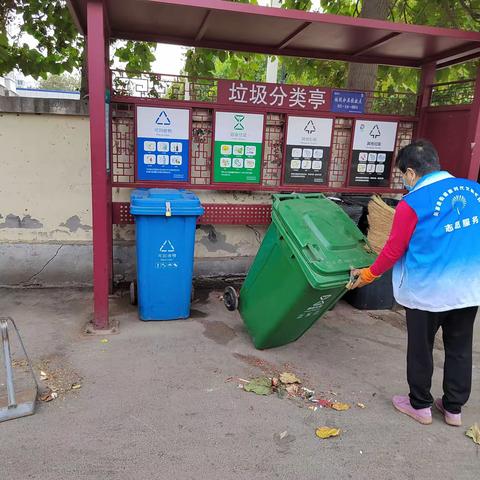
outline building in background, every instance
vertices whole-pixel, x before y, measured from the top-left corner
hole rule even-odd
[[[28,97],[41,98],[64,99],[80,100],[80,92],[76,91],[45,89],[38,88],[38,84],[32,77],[26,77],[18,72],[14,71],[4,76],[0,76],[0,96],[11,96]]]

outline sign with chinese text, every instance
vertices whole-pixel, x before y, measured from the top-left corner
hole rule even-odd
[[[286,157],[285,176],[284,183],[289,184],[325,184],[327,180],[328,166],[330,157],[332,132],[333,126],[333,119],[328,118],[288,116],[288,125],[286,147]]]
[[[190,114],[189,109],[180,109],[149,107],[138,106],[136,112],[136,122],[137,132],[136,136],[137,166],[137,180],[189,181],[189,148]]]
[[[236,112],[216,112],[215,119],[214,156],[214,182],[241,183],[260,183],[264,118],[263,114],[252,114]]]
[[[332,107],[330,111],[338,113],[352,113],[363,114],[365,110],[366,93],[360,92],[354,92],[334,90],[332,93]]]
[[[357,120],[355,124],[352,159],[351,164],[349,186],[365,186],[390,187],[390,177],[393,154],[395,149],[397,126],[397,122],[382,122]]]
[[[331,89],[325,88],[279,84],[224,80],[218,80],[218,103],[242,106],[250,106],[270,108],[275,108],[310,111],[329,111],[331,103]]]

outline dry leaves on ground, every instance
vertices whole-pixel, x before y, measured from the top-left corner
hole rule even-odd
[[[332,409],[339,411],[345,411],[350,409],[350,405],[346,403],[338,402],[333,402],[331,406]]]
[[[299,384],[302,382],[301,381],[295,374],[287,372],[284,372],[280,374],[280,381],[284,384]]]
[[[471,438],[473,442],[480,445],[480,426],[476,423],[473,425],[467,430],[466,435],[467,436]]]
[[[339,429],[326,426],[324,426],[316,429],[316,436],[321,439],[326,439],[332,437],[340,436],[341,430]]]

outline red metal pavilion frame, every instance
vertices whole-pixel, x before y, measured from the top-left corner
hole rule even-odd
[[[111,39],[131,39],[198,47],[331,60],[421,68],[421,78],[416,113],[409,119],[416,122],[414,137],[427,136],[435,140],[440,153],[455,154],[448,167],[477,181],[480,165],[480,76],[472,83],[471,101],[466,105],[437,107],[432,99],[446,86],[434,85],[435,70],[480,57],[480,33],[393,23],[382,21],[255,6],[219,0],[69,0],[68,4],[78,28],[87,39],[90,122],[93,235],[94,306],[94,325],[100,329],[107,328],[109,320],[108,298],[112,275],[112,186],[153,186],[150,184],[113,182],[110,167],[110,115],[105,98],[110,85],[109,57],[108,46]],[[212,189],[246,189],[244,185],[212,185]],[[261,211],[252,212],[262,224],[269,207],[263,206]],[[214,223],[216,213],[207,211],[205,222]],[[127,221],[127,212],[117,205],[116,213]],[[117,104],[133,100],[112,97]],[[448,134],[447,126],[455,132],[451,139]],[[275,188],[262,190],[285,190],[284,185]],[[357,191],[351,188],[341,188],[336,191]],[[229,209],[229,205],[216,205],[221,209]],[[132,104],[148,103],[137,99]],[[398,116],[387,118],[399,121]],[[188,184],[194,188],[204,187]]]

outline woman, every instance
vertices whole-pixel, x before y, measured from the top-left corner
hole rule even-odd
[[[461,426],[461,409],[468,399],[471,391],[473,326],[480,301],[480,185],[472,181],[456,178],[440,169],[438,153],[429,141],[419,140],[401,149],[397,159],[397,165],[403,175],[405,187],[409,192],[397,206],[389,239],[372,267],[351,272],[356,279],[351,288],[362,287],[372,282],[392,267],[394,292],[397,302],[405,307],[408,337],[407,360],[407,378],[410,390],[409,396],[394,396],[392,401],[396,409],[423,424],[430,424],[432,420],[431,407],[433,403],[443,415],[446,423],[453,426]],[[444,396],[434,401],[430,391],[433,368],[433,351],[434,339],[439,327],[442,327],[445,356],[443,387]]]

